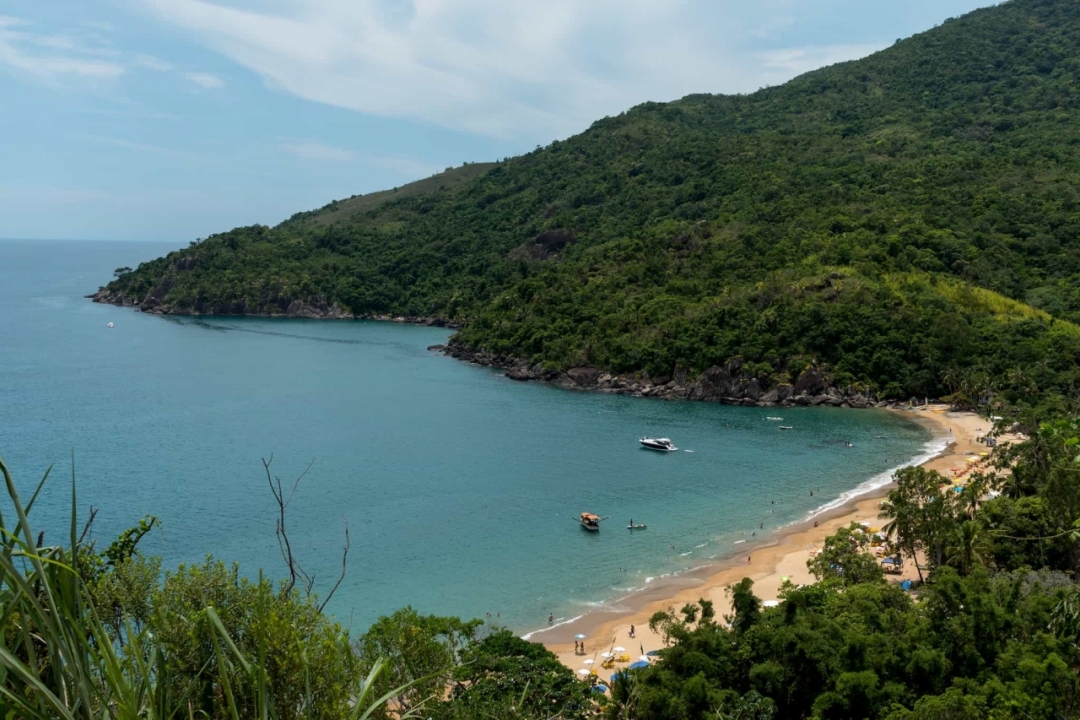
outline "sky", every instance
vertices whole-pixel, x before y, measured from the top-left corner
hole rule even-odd
[[[955,16],[995,3],[982,0],[367,0],[0,0],[0,238],[158,240],[183,243],[240,225],[271,224],[342,197],[398,186],[465,162],[501,159],[580,133],[593,121],[647,101],[669,101],[693,93],[743,93],[779,83],[818,67],[864,56]]]

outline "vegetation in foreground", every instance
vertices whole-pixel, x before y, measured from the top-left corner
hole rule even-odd
[[[669,639],[654,666],[621,674],[601,696],[541,646],[477,620],[424,616],[406,607],[353,639],[296,583],[243,579],[235,568],[213,559],[160,574],[160,561],[139,554],[137,543],[154,522],[145,520],[102,551],[82,541],[73,517],[67,546],[45,546],[28,519],[39,490],[24,505],[6,468],[0,464],[16,516],[4,521],[0,561],[0,718],[18,718],[432,718],[436,720],[594,718],[645,720],[836,718],[895,720],[1058,720],[1080,716],[1080,461],[1080,418],[1045,423],[1027,442],[995,451],[996,475],[978,476],[959,494],[937,474],[912,467],[899,472],[883,512],[891,544],[901,555],[925,557],[925,580],[912,594],[884,581],[880,566],[862,551],[866,540],[855,527],[840,530],[809,565],[819,580],[811,586],[784,586],[780,606],[764,609],[748,578],[729,588],[734,612],[721,620],[707,601],[654,616],[651,624]]]
[[[646,103],[567,139],[472,174],[462,172],[387,194],[335,203],[272,228],[255,225],[218,234],[120,275],[106,292],[159,312],[284,314],[295,300],[348,313],[437,317],[466,322],[457,339],[470,347],[561,369],[589,365],[617,373],[647,372],[654,378],[697,374],[741,356],[744,372],[766,387],[792,382],[811,363],[829,369],[836,387],[867,387],[880,397],[976,397],[992,392],[1003,402],[1030,404],[1034,399],[1059,412],[1080,385],[1080,228],[1077,221],[1080,149],[1074,138],[1080,110],[1080,7],[1064,0],[1014,0],[955,19],[864,59],[811,72],[783,85],[743,96],[692,95],[671,104]]]

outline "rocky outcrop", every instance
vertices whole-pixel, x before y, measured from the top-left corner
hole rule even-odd
[[[335,302],[329,302],[325,296],[314,295],[304,299],[285,297],[273,297],[254,305],[245,300],[214,303],[196,302],[190,306],[182,307],[169,304],[165,300],[175,281],[171,275],[167,275],[140,300],[119,291],[113,291],[103,288],[87,297],[95,302],[126,307],[135,307],[144,312],[167,315],[285,317],[334,320],[368,319],[411,324],[419,324],[438,327],[457,328],[461,325],[439,317],[373,315],[354,315]],[[194,259],[186,258],[177,262],[182,262]]]
[[[741,358],[736,358],[721,366],[711,367],[690,382],[686,369],[675,368],[670,379],[662,376],[651,377],[646,373],[618,375],[605,372],[592,366],[577,366],[562,372],[539,363],[531,364],[518,358],[473,350],[451,340],[449,345],[432,346],[429,350],[442,352],[458,359],[487,367],[503,368],[507,378],[517,381],[541,381],[551,383],[567,389],[673,400],[680,399],[741,405],[782,406],[802,405],[864,408],[884,406],[864,391],[852,388],[838,388],[831,385],[831,377],[825,370],[813,367],[802,372],[795,383],[770,386],[767,380],[748,373]]]

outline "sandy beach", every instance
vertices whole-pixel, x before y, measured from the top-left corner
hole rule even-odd
[[[648,620],[657,611],[679,608],[702,598],[713,601],[718,619],[731,611],[725,588],[747,576],[754,580],[754,593],[764,601],[775,600],[784,577],[799,585],[815,582],[806,565],[812,549],[821,548],[826,537],[851,522],[867,522],[872,526],[881,526],[878,513],[881,502],[893,485],[887,485],[857,497],[810,520],[781,529],[753,546],[747,545],[746,554],[717,564],[703,576],[681,578],[682,587],[672,585],[638,593],[623,602],[629,609],[624,612],[593,612],[572,623],[534,634],[533,638],[557,654],[562,662],[575,670],[585,667],[584,661],[591,658],[599,665],[601,653],[615,646],[624,646],[633,661],[644,652],[663,648],[662,638],[648,629]],[[939,440],[948,441],[945,450],[922,465],[952,478],[954,469],[968,466],[968,459],[988,450],[977,439],[990,430],[992,423],[974,413],[949,412],[947,406],[931,405],[909,410],[896,410],[927,426]],[[916,577],[917,569],[909,560],[902,575],[888,575],[892,583]],[[573,635],[586,634],[586,655],[575,655]],[[628,636],[631,625],[635,628],[635,637]]]

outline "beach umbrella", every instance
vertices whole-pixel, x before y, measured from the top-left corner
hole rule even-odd
[[[595,661],[592,659],[588,659],[584,661],[583,660],[583,664],[588,665],[594,664]]]
[[[631,664],[629,667],[631,669],[637,669],[650,666],[647,661],[639,661]]]
[[[649,657],[645,655],[641,655],[639,658],[639,661],[648,662],[649,662]]]
[[[583,668],[579,670],[578,669],[578,674],[584,676],[582,677],[587,676],[590,674],[590,670]]]
[[[616,646],[618,647],[613,648],[614,652],[617,653],[622,653],[626,651],[624,647],[620,646]]]
[[[600,656],[604,658],[606,658],[610,657],[614,654],[610,652],[602,652]]]
[[[579,640],[586,639],[586,635],[582,634],[579,633],[574,636],[574,638]]]

